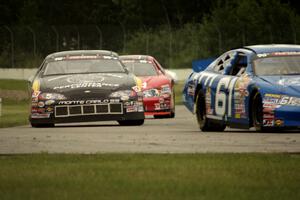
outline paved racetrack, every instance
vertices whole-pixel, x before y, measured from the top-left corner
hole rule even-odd
[[[194,116],[187,111],[183,106],[176,107],[176,118],[159,120],[148,119],[143,126],[137,127],[122,127],[114,122],[106,122],[82,124],[63,125],[53,128],[32,128],[29,126],[24,126],[0,129],[0,154],[29,153],[37,153],[41,152],[56,153],[86,153],[111,152],[118,153],[122,152],[153,153],[186,153],[209,152],[300,152],[300,133],[296,132],[274,133],[257,133],[254,131],[248,131],[233,129],[226,129],[226,131],[221,133],[203,133],[198,128]]]

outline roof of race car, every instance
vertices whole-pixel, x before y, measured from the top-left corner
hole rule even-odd
[[[153,60],[153,57],[148,55],[122,55],[124,56],[120,56],[118,57],[122,60]]]
[[[300,52],[300,45],[296,45],[278,44],[272,44],[268,45],[259,45],[247,46],[243,48],[251,50],[253,51],[257,54],[269,53],[278,52]]]
[[[100,55],[107,56],[118,57],[118,54],[114,52],[105,50],[76,50],[72,51],[65,51],[53,53],[47,56],[46,58],[50,58],[63,57],[71,55],[73,56],[76,55]]]

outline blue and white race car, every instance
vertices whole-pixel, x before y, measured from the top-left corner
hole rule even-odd
[[[196,68],[188,78],[183,90],[183,100],[186,107],[196,115],[199,126],[202,131],[223,131],[226,126],[234,128],[249,128],[254,127],[258,131],[267,131],[282,128],[300,128],[300,45],[254,45],[232,50],[225,53],[215,60],[204,69]]]

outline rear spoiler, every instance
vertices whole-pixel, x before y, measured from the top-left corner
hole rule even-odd
[[[216,58],[207,58],[209,59],[196,60],[192,61],[192,68],[194,72],[200,72],[206,69],[215,59]]]

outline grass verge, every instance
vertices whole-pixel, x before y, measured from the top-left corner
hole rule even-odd
[[[299,184],[300,180],[300,154],[199,154],[179,155],[169,154],[165,155],[141,154],[110,154],[88,155],[62,155],[34,154],[36,155],[0,156],[0,199],[98,199],[177,199],[212,199],[216,200],[253,199],[284,199],[295,200],[300,198]]]
[[[28,120],[29,110],[28,101],[13,101],[6,99],[4,99],[2,105],[2,115],[0,118],[0,128],[9,127],[15,126],[28,124]]]
[[[0,79],[0,89],[7,90],[14,90],[27,91],[28,87],[28,81],[24,80],[18,80],[4,79]]]
[[[28,122],[29,107],[28,106],[28,94],[27,92],[28,88],[27,81],[21,80],[0,80],[0,96],[2,99],[2,115],[0,118],[0,128],[7,127],[22,125],[27,124]]]
[[[182,105],[183,101],[182,103],[182,92],[184,85],[185,82],[183,81],[179,81],[175,86],[175,91],[174,89],[175,93],[175,101],[176,105]]]

